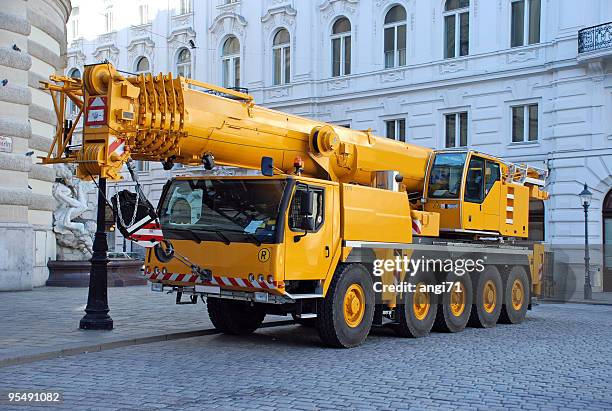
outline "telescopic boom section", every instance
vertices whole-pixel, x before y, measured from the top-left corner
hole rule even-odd
[[[398,171],[403,177],[403,183],[408,191],[421,191],[431,149],[374,136],[368,131],[357,131],[279,112],[255,105],[251,95],[184,78],[173,78],[171,73],[153,76],[149,74],[127,77],[119,73],[110,63],[86,66],[83,78],[84,113],[83,144],[77,152],[50,153],[45,162],[77,162],[79,177],[88,178],[100,175],[112,179],[120,179],[120,170],[128,158],[147,161],[167,161],[191,165],[201,165],[204,159],[214,157],[215,164],[260,169],[262,156],[271,157],[277,172],[293,173],[297,157],[303,161],[303,175],[340,181],[371,185],[377,171]]]

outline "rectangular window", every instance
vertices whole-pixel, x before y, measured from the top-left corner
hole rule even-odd
[[[398,53],[398,66],[406,66],[406,25],[397,26],[397,41],[398,47],[397,45]]]
[[[180,1],[179,6],[179,14],[186,14],[191,12],[192,10],[192,1],[190,0],[178,0]]]
[[[405,119],[397,119],[395,120],[391,120],[385,121],[386,129],[386,137],[397,141],[406,142],[406,123]]]
[[[341,38],[337,38],[332,40],[332,76],[337,77],[335,76],[340,76],[340,71],[341,63],[340,59],[341,53]]]
[[[290,47],[286,47],[282,50],[284,50],[284,83],[286,84],[290,83]]]
[[[385,68],[389,68],[394,67],[395,38],[395,27],[390,27],[385,29],[384,34],[384,42],[385,64]]]
[[[469,54],[469,13],[460,13],[460,39],[459,52],[460,56],[464,56]]]
[[[240,57],[237,57],[233,59],[234,63],[234,82],[233,87],[240,87]]]
[[[345,36],[344,39],[344,75],[349,75],[351,72],[351,36]]]
[[[528,105],[515,106],[511,108],[512,116],[512,142],[538,141],[538,104],[530,104]]]
[[[149,22],[148,9],[148,5],[146,4],[143,4],[139,5],[139,13],[140,23],[141,25],[148,24]]]
[[[136,171],[141,172],[149,171],[149,162],[145,161],[136,161]]]
[[[445,148],[463,147],[467,147],[468,143],[468,117],[467,112],[462,112],[458,113],[445,114]]]
[[[511,47],[517,47],[529,44],[535,44],[540,42],[540,29],[541,7],[541,0],[514,0],[511,4]]]
[[[445,17],[445,53],[444,58],[455,58],[455,15],[450,15]]]
[[[277,85],[281,84],[281,68],[282,64],[281,59],[281,51],[280,47],[273,50],[274,67],[274,71],[273,69],[274,74],[273,85]]]

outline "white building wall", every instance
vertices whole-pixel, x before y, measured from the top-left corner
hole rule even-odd
[[[469,147],[515,161],[550,169],[548,189],[552,197],[545,204],[546,242],[564,248],[558,255],[578,282],[582,270],[583,216],[577,196],[586,180],[594,194],[590,215],[590,243],[602,245],[602,202],[612,184],[612,49],[589,53],[577,53],[577,38],[579,29],[612,21],[612,2],[605,0],[542,0],[540,43],[510,48],[511,0],[470,0],[470,31],[469,56],[443,59],[443,0],[244,0],[228,3],[221,0],[193,1],[192,12],[182,15],[177,13],[181,1],[167,0],[147,1],[152,24],[135,26],[139,2],[87,2],[74,0],[72,6],[80,6],[80,39],[72,39],[67,70],[107,58],[121,69],[133,72],[135,60],[142,55],[150,57],[153,72],[174,71],[177,51],[186,46],[192,53],[192,76],[203,81],[221,84],[221,46],[226,37],[234,34],[241,42],[241,86],[247,87],[258,103],[277,109],[359,129],[371,128],[376,134],[385,135],[385,119],[406,119],[408,142],[435,148],[444,148],[444,113],[468,111]],[[407,10],[407,65],[385,70],[383,56],[383,24],[386,12],[397,3]],[[331,26],[340,15],[350,19],[352,40],[351,75],[331,78]],[[521,143],[511,143],[511,105],[538,103],[538,141]],[[273,86],[271,45],[273,36],[279,28],[286,28],[291,36],[291,83]],[[145,184],[150,186],[155,200],[168,174],[151,165],[151,171],[143,173]],[[104,33],[101,15],[108,4],[113,4],[116,32]],[[594,250],[593,264],[602,266],[601,248]],[[601,275],[595,275],[595,290],[601,289]]]

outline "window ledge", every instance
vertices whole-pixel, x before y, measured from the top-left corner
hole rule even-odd
[[[513,142],[507,144],[508,149],[509,148],[519,148],[534,147],[538,147],[541,145],[539,140],[535,140],[533,141]]]

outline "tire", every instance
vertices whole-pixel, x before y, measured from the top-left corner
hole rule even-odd
[[[472,278],[474,285],[474,295],[471,313],[468,323],[470,327],[487,328],[494,327],[497,323],[501,312],[503,297],[502,278],[496,266],[489,265],[480,273],[474,273],[478,278]]]
[[[448,272],[444,280],[446,283],[453,282],[450,292],[448,289],[448,285],[444,283],[444,291],[441,297],[441,303],[438,304],[436,318],[433,329],[437,331],[454,333],[462,331],[466,326],[470,316],[473,299],[473,288],[470,276],[466,274],[459,276],[452,272]],[[458,294],[456,291],[456,283],[459,283],[463,292]],[[453,304],[460,301],[456,298],[461,298],[460,303]]]
[[[525,270],[522,266],[514,266],[507,275],[505,280],[504,287],[503,303],[499,320],[500,323],[511,324],[519,324],[525,319],[527,310],[530,300],[530,284],[529,279]]]
[[[292,313],[291,315],[294,321],[298,324],[302,326],[311,328],[316,326],[317,319],[316,318],[301,318],[297,317],[295,313]]]
[[[438,295],[430,292],[422,292],[418,288],[413,292],[406,292],[401,295],[401,300],[396,309],[397,320],[398,324],[394,326],[394,331],[398,336],[406,338],[416,338],[423,337],[429,334],[435,321],[438,303]],[[434,274],[430,272],[420,272],[408,278],[408,283],[413,284],[418,287],[423,284],[428,285],[435,285],[436,282]]]
[[[339,264],[336,270],[326,295],[318,304],[317,328],[321,339],[328,346],[343,348],[348,348],[360,345],[366,338],[372,325],[375,305],[375,298],[371,276],[364,266],[360,264]]]
[[[265,317],[265,310],[259,304],[252,305],[248,302],[230,300],[218,298],[207,297],[207,307],[209,316],[215,328],[223,333],[235,335],[245,335],[253,333],[258,328],[259,328]]]

